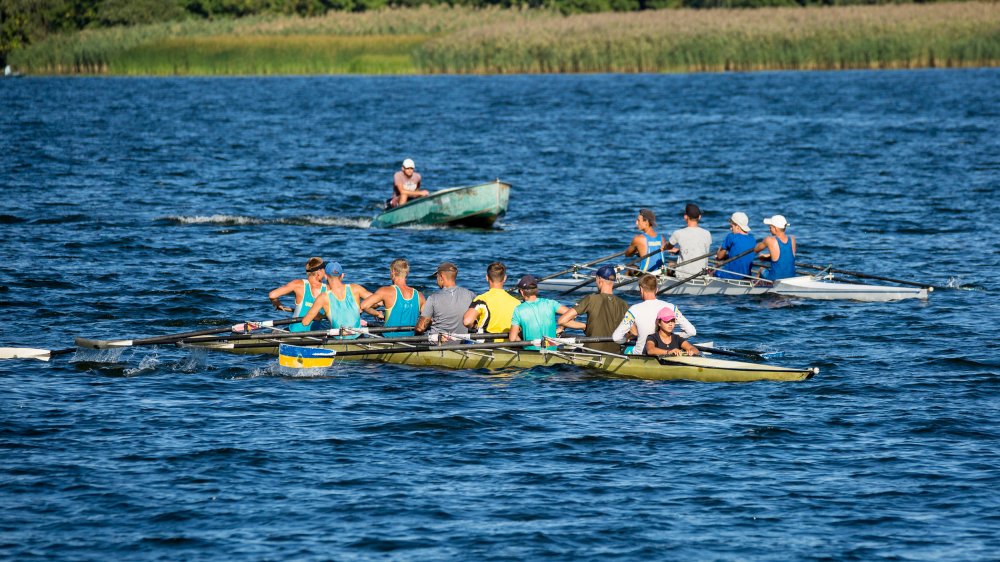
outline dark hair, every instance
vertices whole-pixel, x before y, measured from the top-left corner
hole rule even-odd
[[[487,276],[490,281],[497,282],[502,282],[506,276],[506,266],[501,262],[497,261],[489,264],[487,268]]]
[[[525,297],[530,297],[535,296],[537,295],[539,291],[537,287],[533,288],[523,288],[519,290],[524,294]]]

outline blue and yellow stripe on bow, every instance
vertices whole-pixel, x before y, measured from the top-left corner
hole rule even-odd
[[[285,344],[279,345],[279,365],[283,367],[296,368],[319,368],[330,367],[334,362],[336,351],[334,350],[312,347],[300,346]]]

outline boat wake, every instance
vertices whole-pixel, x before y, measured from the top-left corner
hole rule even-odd
[[[290,218],[265,218],[237,215],[216,214],[212,215],[199,215],[193,216],[173,215],[164,217],[159,220],[182,225],[250,226],[265,225],[320,226],[331,226],[366,229],[370,228],[372,220],[370,217],[334,217],[306,216]]]

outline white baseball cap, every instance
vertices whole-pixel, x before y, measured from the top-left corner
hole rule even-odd
[[[736,212],[731,215],[730,222],[731,222],[741,228],[744,232],[748,232],[751,230],[749,226],[749,221],[748,217],[745,213],[741,212]]]
[[[789,224],[783,215],[775,215],[769,218],[766,218],[763,220],[764,224],[774,226],[779,229],[784,229],[789,226]]]
[[[409,158],[408,158],[404,160],[402,164],[402,168],[415,168],[415,165],[413,160]]]

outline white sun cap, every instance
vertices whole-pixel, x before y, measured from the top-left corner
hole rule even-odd
[[[736,212],[731,215],[730,222],[741,228],[744,232],[748,232],[751,230],[749,226],[749,221],[748,217],[745,213],[741,212]]]
[[[763,220],[764,224],[774,226],[779,229],[785,229],[789,224],[783,215],[775,215],[769,218],[766,218]]]
[[[409,158],[408,158],[404,160],[402,164],[402,168],[415,168],[415,165],[413,160]]]

